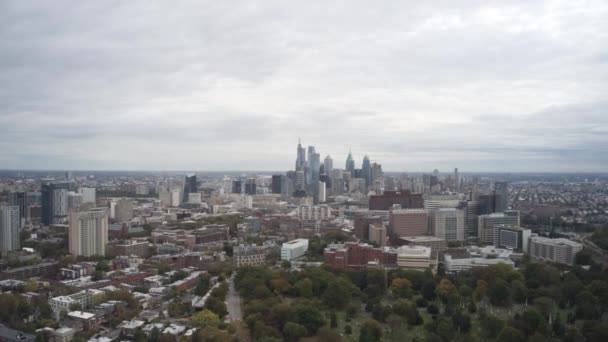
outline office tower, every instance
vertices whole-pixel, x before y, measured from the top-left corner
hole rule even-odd
[[[394,191],[396,188],[396,181],[395,177],[389,176],[387,177],[385,177],[384,184],[384,190],[389,191]]]
[[[223,181],[223,185],[224,193],[227,194],[232,192],[232,180],[230,177],[226,176],[224,176]]]
[[[83,203],[96,203],[96,189],[94,188],[80,188],[79,187],[78,192],[83,195]]]
[[[366,189],[370,188],[372,184],[372,169],[369,157],[366,154],[363,159],[361,171],[362,175],[361,174],[362,177],[365,181],[365,185]]]
[[[479,212],[478,202],[470,200],[466,202],[466,225],[465,238],[477,238],[478,232],[478,210]]]
[[[458,168],[455,168],[454,171],[454,179],[455,189],[456,191],[460,190],[460,179],[459,175]]]
[[[480,242],[489,244],[493,244],[494,240],[494,225],[507,225],[520,226],[520,216],[519,211],[506,211],[499,213],[494,213],[482,215],[479,215],[478,220],[478,233],[477,237]]]
[[[434,236],[447,241],[461,241],[465,239],[464,233],[465,217],[463,210],[452,208],[441,208],[433,211],[431,218],[431,226]]]
[[[318,201],[319,203],[326,202],[326,183],[321,181],[319,181],[318,184]]]
[[[282,190],[281,192],[282,182],[283,184],[282,178],[285,176],[279,175],[272,175],[271,184],[271,190],[273,194],[281,194]]]
[[[233,180],[232,183],[232,193],[235,194],[241,194],[243,185],[241,184],[243,184],[241,180]]]
[[[495,202],[495,206],[494,211],[497,212],[503,212],[508,209],[508,182],[495,182],[494,187]]]
[[[382,177],[383,177],[383,172],[381,164],[375,163],[374,161],[371,166],[371,177],[372,183],[375,183],[375,181]]]
[[[419,209],[424,207],[422,195],[418,194],[411,193],[410,191],[405,190],[403,191],[386,191],[381,195],[374,195],[370,196],[369,205],[369,210],[388,210],[397,204],[401,206],[401,208],[406,209],[410,208],[413,209]]]
[[[171,191],[171,196],[170,194],[171,201],[170,206],[174,207],[178,207],[180,206],[182,201],[182,197],[181,190],[179,189],[174,189],[172,190]]]
[[[288,171],[285,176],[282,176],[281,181],[281,195],[285,197],[289,197],[292,195],[293,191],[293,187],[295,175],[295,171]]]
[[[251,177],[246,180],[245,187],[245,194],[250,195],[256,195],[257,191],[257,189],[256,178]]]
[[[318,183],[320,179],[320,169],[321,165],[320,160],[320,153],[312,153],[309,160],[310,172],[310,189],[316,200],[318,196]],[[314,147],[313,150],[314,152]]]
[[[67,180],[71,180],[72,178],[72,172],[70,171],[66,171],[65,174],[65,179]]]
[[[158,198],[160,202],[163,207],[171,206],[171,193],[167,187],[165,186],[161,186],[158,190]]]
[[[115,213],[114,217],[118,223],[130,222],[133,218],[133,201],[129,199],[121,199],[116,202]]]
[[[20,225],[21,227],[20,208],[17,206],[0,206],[0,254],[5,257],[8,252],[17,251],[20,249]]]
[[[324,163],[323,163],[326,176],[327,175],[331,175],[333,168],[333,160],[330,155],[327,155],[325,159],[324,158]]]
[[[296,160],[295,171],[305,170],[306,161],[306,157],[305,153],[306,153],[305,149],[301,146],[301,141],[299,140],[297,148],[297,158]]]
[[[8,198],[8,204],[11,206],[15,206],[19,207],[19,214],[20,218],[24,218],[27,206],[27,196],[25,192],[10,192]]]
[[[494,230],[493,245],[499,248],[504,248],[513,250],[519,252],[528,252],[528,242],[531,236],[531,230],[522,228],[517,226],[503,225],[495,225]]]
[[[41,193],[39,192],[27,192],[26,195],[26,208],[30,206],[40,206],[41,204]]]
[[[191,175],[186,175],[184,181],[184,188],[182,196],[183,196],[182,200],[183,202],[187,202],[189,198],[189,194],[198,192],[197,178],[195,174],[189,174]]]
[[[384,247],[386,244],[387,230],[385,226],[381,224],[370,224],[369,227],[369,240],[376,243],[379,247]]]
[[[70,190],[67,194],[68,207],[68,211],[78,209],[82,205],[83,201],[83,196],[82,194],[71,191]]]
[[[477,196],[478,208],[478,213],[479,215],[483,215],[490,214],[496,212],[495,210],[496,204],[495,195],[496,194],[493,193],[489,194],[480,194]]]
[[[42,213],[41,222],[46,225],[63,223],[67,220],[68,210],[67,195],[69,183],[51,183],[42,185]]]
[[[429,233],[428,225],[429,221],[429,215],[428,211],[421,209],[399,209],[389,211],[389,222],[390,236],[395,240],[401,237],[406,237],[428,235]]]
[[[69,249],[71,254],[75,256],[105,256],[105,252],[108,239],[108,215],[107,208],[95,208],[88,211],[70,213],[69,234]]]
[[[345,165],[345,171],[349,172],[352,175],[350,176],[354,176],[355,170],[355,163],[350,150],[349,151]]]
[[[297,170],[295,174],[295,183],[294,181],[295,186],[295,190],[305,190],[306,186],[305,181],[306,183],[304,171],[302,170]]]
[[[572,265],[576,254],[582,250],[583,246],[576,242],[563,238],[552,239],[538,236],[532,236],[529,241],[529,254],[532,260],[536,260],[552,262],[561,264]]]

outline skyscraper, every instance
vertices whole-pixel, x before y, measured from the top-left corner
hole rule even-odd
[[[508,208],[508,182],[494,182],[495,208],[495,212],[505,212]]]
[[[75,256],[105,256],[105,252],[108,239],[108,217],[107,208],[95,208],[89,211],[79,212],[74,212],[70,213],[69,233],[69,249],[71,254]]]
[[[326,175],[331,175],[331,171],[333,170],[333,160],[330,155],[327,155],[325,159],[324,160],[324,170]]]
[[[257,189],[256,178],[252,177],[246,180],[245,187],[245,194],[250,195],[256,195],[257,191]]]
[[[96,203],[96,189],[94,188],[80,188],[79,187],[78,192],[83,195],[83,203]]]
[[[351,175],[354,176],[355,170],[355,163],[350,150],[349,151],[345,165],[345,170],[349,172],[350,172]]]
[[[41,222],[46,225],[61,223],[63,223],[67,220],[68,210],[67,194],[68,192],[69,183],[51,183],[49,184],[43,184],[42,189],[42,213]]]
[[[183,202],[187,202],[189,198],[189,194],[191,193],[195,193],[198,191],[197,180],[196,175],[195,174],[185,175],[184,186],[184,190],[182,196],[183,196],[182,200]]]
[[[271,189],[273,194],[280,194],[282,193],[281,188],[282,190],[282,185],[283,183],[282,178],[286,176],[278,175],[273,175],[272,178],[271,185]]]
[[[520,215],[519,211],[507,211],[499,213],[493,213],[485,215],[480,215],[478,218],[478,233],[477,237],[481,242],[491,244],[494,242],[494,227],[497,225],[505,225],[520,226]]]
[[[299,140],[297,148],[297,156],[295,168],[296,171],[303,170],[304,170],[306,163],[306,153],[305,149],[301,146],[301,141]]]
[[[367,155],[363,158],[361,173],[362,171],[362,177],[365,181],[365,183],[366,189],[370,189],[369,188],[372,184],[372,169],[370,160],[368,156]]]
[[[0,206],[0,254],[4,257],[8,252],[20,250],[20,210],[18,206]]]
[[[8,201],[9,205],[19,207],[19,214],[20,218],[24,218],[27,206],[27,197],[25,192],[10,192],[9,195]]]

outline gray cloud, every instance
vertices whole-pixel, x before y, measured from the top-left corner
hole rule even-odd
[[[55,1],[48,4],[15,1],[0,2],[0,168],[143,169],[286,169],[292,167],[297,138],[334,157],[336,165],[341,165],[350,147],[359,161],[366,153],[390,170],[423,170],[456,168],[474,171],[608,171],[607,63],[608,5],[602,1],[506,1],[424,2],[384,1],[376,3],[349,1],[294,3],[278,1],[250,2],[153,2],[144,1],[112,2]]]

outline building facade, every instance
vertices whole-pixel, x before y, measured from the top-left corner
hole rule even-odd
[[[6,256],[8,252],[17,251],[20,249],[20,227],[21,225],[20,210],[19,206],[0,206],[0,253],[2,256]]]
[[[70,253],[76,256],[105,256],[106,247],[108,239],[108,213],[106,208],[96,208],[89,211],[71,213],[70,217],[69,232],[69,241]]]
[[[552,239],[538,236],[530,237],[529,248],[529,254],[532,259],[536,260],[556,263],[560,264],[573,265],[576,254],[582,250],[583,246],[576,242],[564,238]]]

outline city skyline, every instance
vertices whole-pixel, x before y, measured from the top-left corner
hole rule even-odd
[[[423,170],[460,168],[477,172],[505,171],[608,172],[608,141],[606,40],[608,3],[599,1],[576,4],[566,1],[455,3],[432,4],[412,2],[382,3],[372,8],[358,3],[315,6],[269,2],[241,6],[187,2],[180,5],[134,1],[121,4],[54,2],[50,5],[7,1],[0,12],[3,27],[0,38],[0,166],[11,169],[63,169],[134,170],[157,169],[186,170],[286,170],[292,166],[292,148],[297,137],[327,152],[339,162],[351,147],[358,162],[366,154],[382,163],[386,170]]]

